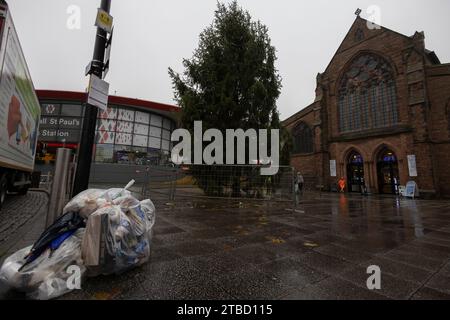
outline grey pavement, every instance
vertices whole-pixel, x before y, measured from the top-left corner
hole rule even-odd
[[[45,227],[45,219],[47,210],[48,196],[45,192],[37,191],[31,191],[26,195],[22,196],[16,195],[9,195],[3,208],[0,212],[0,263],[4,260],[7,255],[32,243],[41,234]]]
[[[321,194],[311,195],[296,208],[280,203],[241,202],[209,200],[166,202],[157,203],[157,219],[150,263],[122,275],[88,279],[82,290],[66,295],[61,299],[450,299],[450,201],[401,200],[396,198],[374,196],[369,198],[353,195]],[[367,268],[371,265],[379,265],[382,273],[381,290],[371,291],[366,288]]]
[[[22,196],[16,195],[9,195],[3,208],[0,212],[0,266],[8,256],[21,249],[33,244],[38,238],[45,228],[45,220],[47,211],[48,197],[47,193],[40,191],[31,191],[26,195]],[[12,293],[0,283],[0,299],[5,298],[22,298],[23,296],[19,294]]]
[[[288,203],[248,202],[213,200],[157,201],[157,214],[150,262],[124,274],[86,279],[81,289],[66,295],[60,299],[328,299],[450,299],[450,200],[410,200],[391,197],[327,194],[309,194],[295,209]],[[366,286],[367,266],[376,265],[381,268],[381,290],[370,291]]]

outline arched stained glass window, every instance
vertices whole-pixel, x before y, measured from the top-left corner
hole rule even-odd
[[[376,128],[388,127],[396,124],[398,120],[396,89],[392,68],[387,61],[380,57],[372,54],[367,54],[357,57],[351,64],[344,74],[339,87],[338,96],[339,128],[341,133],[358,131]]]
[[[302,122],[300,122],[294,129],[293,131],[294,153],[312,153],[313,151],[313,134],[311,129],[306,123]]]
[[[380,161],[387,163],[393,163],[397,162],[397,159],[395,155],[392,151],[388,150],[386,150],[380,154]]]
[[[353,152],[349,155],[348,159],[348,163],[353,164],[363,164],[363,160],[362,156],[358,153],[357,152]]]

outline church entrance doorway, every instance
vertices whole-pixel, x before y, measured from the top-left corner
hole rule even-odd
[[[348,192],[361,192],[361,187],[364,183],[364,165],[363,158],[360,154],[356,152],[352,152],[349,156],[347,162],[347,176]]]

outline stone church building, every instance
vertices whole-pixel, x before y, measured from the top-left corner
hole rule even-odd
[[[342,176],[346,179],[348,192],[359,192],[363,183],[371,193],[391,194],[396,192],[399,185],[406,185],[408,181],[415,181],[422,195],[450,197],[450,63],[442,64],[434,52],[426,49],[424,32],[417,32],[409,37],[380,26],[375,26],[358,16],[324,72],[317,75],[316,101],[283,122],[292,134],[294,145],[291,163],[305,177],[305,183],[313,187],[322,187],[327,190],[331,190]]]

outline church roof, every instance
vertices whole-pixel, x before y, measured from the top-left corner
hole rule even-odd
[[[407,36],[394,30],[388,28],[380,25],[377,25],[363,18],[358,15],[344,38],[336,51],[330,61],[326,68],[324,73],[326,73],[329,67],[333,61],[336,55],[359,44],[359,42],[350,41],[350,37],[356,33],[358,29],[367,30],[366,33],[368,33],[365,39],[373,38],[379,35],[384,32],[389,32],[397,35],[409,41],[413,41],[415,36],[424,36],[422,32],[417,32],[411,36]],[[440,61],[435,52],[427,49],[424,50],[427,56],[433,64],[440,64]],[[371,29],[367,28],[368,24],[372,24],[375,28]]]
[[[300,118],[313,111],[313,109],[316,103],[315,102],[297,112],[286,119],[282,121],[282,123],[284,126],[288,126],[293,123],[295,122]]]

